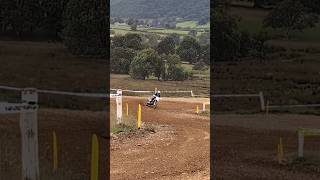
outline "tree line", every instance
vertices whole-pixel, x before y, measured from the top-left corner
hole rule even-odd
[[[239,19],[231,14],[227,11],[228,3],[218,0],[216,5],[212,11],[213,22],[211,23],[213,26],[212,39],[214,43],[212,49],[213,57],[213,61],[237,61],[244,57],[255,57],[260,60],[265,60],[267,53],[275,51],[273,47],[267,45],[267,41],[273,38],[265,29],[268,28],[277,29],[283,32],[283,38],[288,39],[292,39],[292,33],[296,31],[302,31],[306,28],[312,28],[316,26],[319,20],[319,15],[309,8],[304,5],[305,4],[298,0],[284,0],[276,4],[276,5],[263,20],[263,28],[255,34],[251,34],[241,31],[238,25]]]
[[[108,7],[105,0],[0,0],[0,35],[5,36],[10,36],[19,39],[31,39],[35,37],[40,37],[44,39],[51,39],[62,41],[70,52],[77,55],[102,56],[106,56],[107,48],[108,27],[109,23],[108,11]]]
[[[200,69],[205,67],[210,64],[210,47],[208,34],[203,34],[202,37],[197,39],[190,36],[186,36],[182,39],[178,34],[174,33],[164,37],[152,33],[147,34],[128,33],[124,35],[115,35],[111,40],[111,57],[110,61],[112,73],[128,74],[135,79],[145,79],[151,76],[155,77],[159,80],[184,80],[192,78],[192,71],[188,71],[182,67],[182,61],[186,61],[194,65],[195,68]]]

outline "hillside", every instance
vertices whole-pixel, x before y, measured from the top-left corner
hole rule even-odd
[[[204,18],[209,18],[210,10],[210,0],[133,0],[135,1],[129,0],[111,0],[110,6],[111,10],[111,16],[124,17],[147,18],[153,18],[174,17],[178,17],[192,20],[196,20]]]

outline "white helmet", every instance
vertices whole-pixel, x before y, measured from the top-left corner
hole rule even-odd
[[[159,90],[156,92],[160,94],[160,91]]]

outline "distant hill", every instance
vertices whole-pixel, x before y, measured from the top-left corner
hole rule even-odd
[[[143,18],[153,18],[174,17],[178,17],[186,19],[195,20],[203,19],[204,18],[209,19],[210,15],[210,0],[110,0],[111,17],[121,17],[128,18],[126,17]]]

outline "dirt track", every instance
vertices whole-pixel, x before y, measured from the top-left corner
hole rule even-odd
[[[197,115],[195,112],[196,104],[189,102],[164,101],[159,102],[159,106],[156,110],[144,107],[142,111],[142,121],[158,125],[162,130],[144,137],[134,137],[119,141],[112,140],[111,145],[111,180],[130,179],[191,179],[209,179],[210,155],[210,126],[209,117]],[[144,103],[145,98],[131,98],[125,97],[123,101],[128,102],[130,107],[136,107],[138,103]],[[136,113],[136,108],[131,111]]]
[[[93,133],[97,134],[100,146],[100,180],[105,179],[106,175],[107,155],[106,156],[107,148],[106,139],[102,136],[106,136],[106,129],[107,117],[105,112],[78,111],[55,109],[40,109],[38,113],[39,148],[40,168],[41,179],[48,180],[58,179],[61,180],[75,180],[90,179],[91,147],[91,138]],[[0,115],[0,180],[21,180],[21,139],[19,123],[19,115]],[[53,174],[52,171],[52,131],[56,131],[58,142],[58,149],[59,153],[58,157],[59,161],[59,168],[57,172]]]
[[[297,180],[303,179],[310,180],[320,179],[320,169],[319,165],[300,166],[298,165],[279,165],[276,160],[277,144],[281,136],[283,140],[285,157],[289,160],[297,157],[297,135],[296,131],[298,127],[311,128],[320,128],[320,116],[288,114],[272,114],[267,120],[264,114],[254,114],[252,115],[218,115],[214,116],[217,133],[217,173],[218,179],[229,179],[233,180],[244,179],[257,179],[272,180],[276,179]],[[304,151],[307,158],[320,158],[319,154],[320,150],[320,137],[308,137],[305,141]]]

